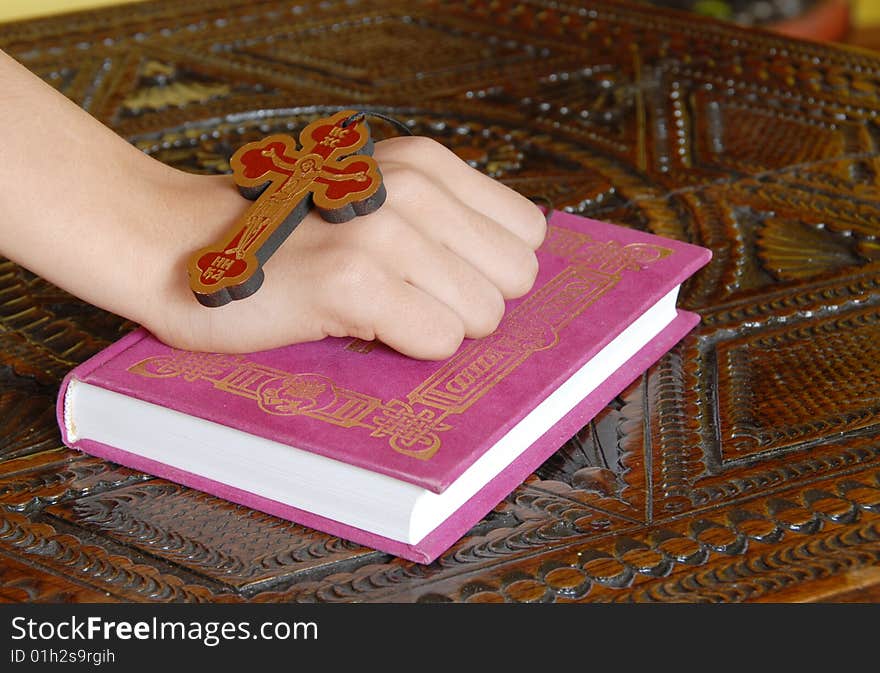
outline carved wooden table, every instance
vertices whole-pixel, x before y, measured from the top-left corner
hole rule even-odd
[[[880,177],[880,57],[785,39],[639,6],[596,0],[583,9],[541,0],[440,2],[191,0],[159,2],[0,26],[0,46],[147,153],[188,171],[223,172],[234,147],[269,132],[297,130],[323,112],[351,106],[390,114],[448,145],[475,166],[526,194],[543,194],[575,212],[706,245],[715,260],[684,287],[682,304],[702,314],[702,325],[576,436],[445,555],[429,567],[413,564],[62,448],[53,409],[60,378],[71,368],[133,327],[84,303],[7,261],[0,274],[0,598],[22,602],[173,601],[880,601]],[[394,128],[375,121],[374,134],[394,135]]]

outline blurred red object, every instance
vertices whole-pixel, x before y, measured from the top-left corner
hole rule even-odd
[[[850,0],[822,0],[801,15],[770,24],[767,27],[774,31],[791,37],[821,41],[842,41],[851,29],[852,13]]]

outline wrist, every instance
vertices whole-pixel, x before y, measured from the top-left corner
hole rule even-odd
[[[197,335],[211,330],[213,314],[197,302],[189,286],[187,271],[187,260],[194,251],[215,241],[233,224],[251,204],[239,194],[230,176],[203,176],[174,171],[163,186],[159,204],[159,215],[153,224],[151,254],[154,261],[154,274],[143,291],[154,296],[141,297],[143,312],[138,321],[167,342],[183,347],[200,348],[204,347]]]

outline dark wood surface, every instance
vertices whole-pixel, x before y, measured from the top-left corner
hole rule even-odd
[[[68,370],[133,327],[76,299],[8,261],[0,267],[0,599],[13,602],[190,601],[560,601],[879,601],[880,597],[880,301],[879,58],[864,52],[814,44],[633,5],[596,0],[582,10],[551,2],[275,2],[192,0],[146,4],[0,26],[0,46],[136,145],[160,160],[194,172],[225,172],[229,153],[242,143],[273,131],[297,130],[321,113],[351,106],[393,115],[524,194],[542,194],[576,212],[708,246],[715,259],[683,288],[682,304],[702,314],[701,325],[560,450],[435,564],[412,564],[62,447],[53,410],[60,379]],[[376,136],[393,135],[393,127],[375,122]]]

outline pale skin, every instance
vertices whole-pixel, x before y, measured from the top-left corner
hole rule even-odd
[[[400,137],[376,143],[374,155],[384,176],[388,199],[378,211],[342,224],[330,224],[312,212],[265,264],[265,283],[254,295],[219,308],[202,307],[191,294],[185,273],[189,253],[219,240],[252,203],[239,195],[230,176],[201,176],[178,171],[142,153],[5,54],[0,51],[0,126],[6,130],[0,150],[0,244],[0,253],[87,302],[142,324],[172,347],[232,353],[260,350],[332,336],[377,339],[410,357],[437,360],[453,354],[465,338],[483,338],[495,330],[504,314],[504,300],[522,296],[532,287],[538,268],[535,251],[545,236],[545,217],[534,203],[464,163],[445,147],[425,137]]]

